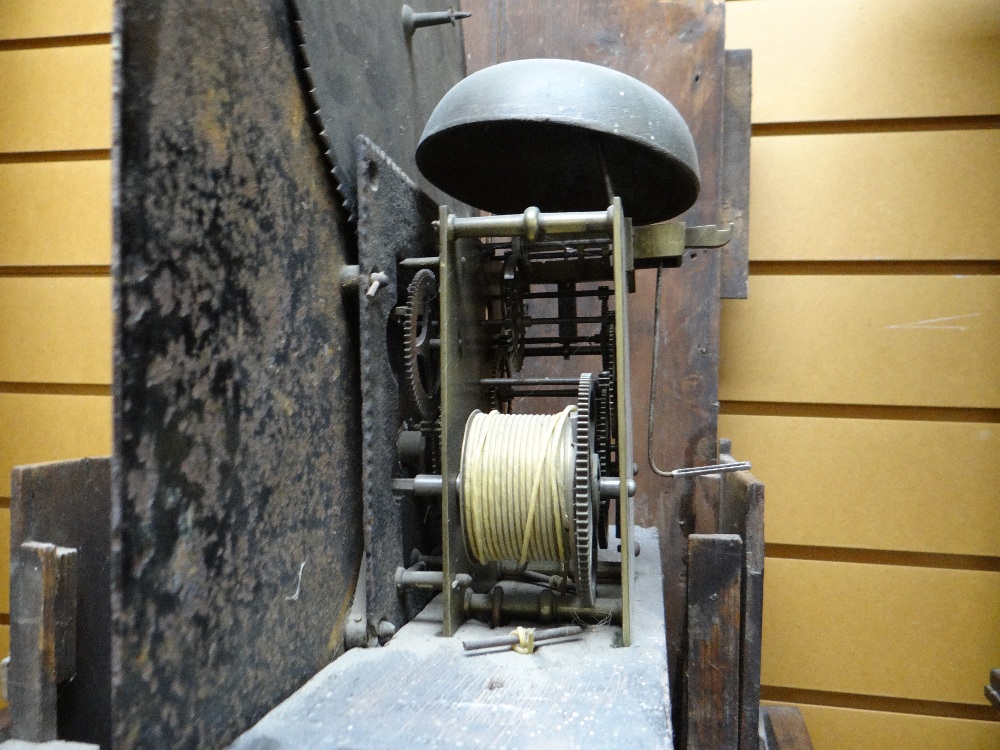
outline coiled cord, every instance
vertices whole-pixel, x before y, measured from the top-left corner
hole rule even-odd
[[[569,406],[556,415],[516,415],[474,412],[467,424],[463,448],[461,474],[463,520],[470,553],[481,563],[516,559],[521,567],[532,561],[568,562],[564,519],[566,497],[571,494],[573,456],[570,418],[577,406]]]

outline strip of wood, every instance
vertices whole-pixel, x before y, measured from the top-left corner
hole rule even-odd
[[[36,0],[3,0],[3,11],[0,15],[0,40],[94,34],[111,32],[113,2],[109,0],[47,0],[43,3]]]
[[[979,556],[994,560],[1000,556],[1000,513],[995,480],[987,470],[1000,452],[1000,424],[730,415],[720,416],[720,434],[733,440],[734,455],[753,464],[753,472],[767,487],[765,535],[769,544]]]
[[[0,266],[95,266],[107,269],[111,259],[111,161],[53,162],[0,164]]]
[[[1000,275],[1000,260],[846,260],[759,260],[750,262],[750,272],[756,276],[779,275],[783,276],[848,275],[891,275],[895,276],[960,275]]]
[[[109,455],[111,451],[111,437],[112,405],[110,396],[100,396],[11,394],[0,393],[0,497],[10,498],[10,472],[13,466],[80,457]]]
[[[0,98],[6,105],[5,115],[0,120],[0,152],[25,152],[108,149],[111,142],[111,48],[109,43],[85,46],[0,51]]]
[[[927,421],[1000,423],[1000,409],[900,406],[852,404],[797,403],[753,401],[730,401],[720,402],[720,414],[729,415],[783,416],[792,417],[816,417],[834,419],[912,420]]]
[[[1000,663],[1000,645],[996,624],[1000,619],[1000,573],[796,560],[769,558],[765,566],[765,598],[762,682],[768,686],[975,705],[983,705],[982,689],[991,667]]]
[[[753,139],[751,152],[750,253],[751,261],[875,261],[1000,260],[1000,146],[1000,129],[989,130],[784,136]],[[987,272],[1000,272],[1000,262]]]
[[[830,134],[904,132],[948,130],[969,130],[995,128],[1000,128],[1000,115],[974,115],[972,116],[951,116],[880,119],[792,122],[758,123],[752,127],[752,135],[764,137],[775,135],[825,135]]]
[[[66,277],[70,278],[81,277],[108,277],[110,273],[110,265],[74,265],[66,266],[54,265],[50,266],[40,265],[29,265],[25,266],[0,266],[0,277],[8,278],[13,277]]]
[[[0,382],[0,394],[72,395],[95,396],[111,396],[111,384],[77,384],[55,383],[24,383]]]
[[[0,164],[17,164],[51,162],[86,161],[108,161],[111,157],[110,149],[99,149],[70,150],[4,153],[0,153]]]
[[[761,702],[765,704],[786,704],[828,707],[848,710],[871,711],[880,714],[902,714],[912,716],[924,716],[986,722],[994,724],[1000,723],[1000,714],[987,705],[977,705],[881,697],[877,696],[793,689],[765,685],[762,690],[767,697]]]
[[[907,567],[919,567],[996,572],[1000,572],[1000,557],[991,556],[942,553],[933,553],[839,547],[828,547],[805,545],[772,543],[765,545],[766,555],[770,557],[792,559],[902,566]]]
[[[111,34],[101,33],[99,34],[91,34],[49,37],[41,37],[22,39],[0,40],[0,51],[32,49],[61,48],[77,46],[88,46],[98,44],[111,44]]]
[[[753,49],[754,58],[753,122],[827,121],[1000,114],[1000,78],[996,74],[996,61],[1000,56],[1000,38],[993,31],[1000,26],[1000,5],[992,0],[956,0],[943,5],[936,0],[895,0],[807,3],[796,0],[727,3],[727,47]]]
[[[26,278],[0,278],[0,319],[5,323],[0,329],[0,380],[10,382],[109,384],[111,380],[111,347],[112,324],[110,278],[90,278],[30,277]]]
[[[751,276],[749,300],[723,300],[720,395],[723,400],[744,401],[863,404],[1000,409],[1000,276],[941,277],[937,276]]]

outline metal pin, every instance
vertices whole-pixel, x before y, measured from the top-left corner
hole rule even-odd
[[[373,298],[382,285],[386,285],[390,283],[389,277],[384,272],[375,272],[370,275],[371,283],[366,293],[366,297]]]
[[[460,20],[471,16],[470,12],[456,12],[451,7],[447,11],[425,12],[416,12],[408,5],[402,5],[402,20],[404,31],[408,37],[412,36],[416,29],[428,26],[440,25],[449,23],[455,25],[456,20]]]

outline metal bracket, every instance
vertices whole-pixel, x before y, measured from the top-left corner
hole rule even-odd
[[[733,236],[734,226],[731,222],[724,228],[712,225],[686,227],[684,222],[665,222],[663,223],[633,227],[633,254],[636,268],[644,268],[661,266],[674,267],[680,266],[685,250],[689,248],[717,248],[726,245]]]

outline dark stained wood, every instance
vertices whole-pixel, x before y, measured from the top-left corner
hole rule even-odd
[[[761,720],[764,730],[765,750],[813,750],[813,746],[803,718],[798,708],[787,706],[766,706],[760,708]]]
[[[740,704],[740,750],[756,750],[758,745],[758,716],[759,712],[764,565],[764,485],[749,472],[735,472],[722,475],[723,487],[720,509],[720,532],[740,535],[744,541],[741,601]],[[720,462],[734,462],[729,440],[720,440]]]
[[[57,686],[60,680],[73,676],[74,665],[65,661],[74,657],[75,623],[75,608],[76,604],[75,575],[76,550],[28,540],[14,549],[11,561],[10,665],[8,675],[8,690],[12,720],[11,735],[13,739],[40,742],[57,739]]]
[[[743,566],[742,541],[738,535],[724,534],[701,535],[692,533],[689,539],[687,692],[687,750],[736,750],[738,745],[740,716],[739,705],[741,571]]]
[[[682,0],[666,3],[649,0],[614,0],[602,3],[571,0],[555,3],[538,0],[464,0],[462,7],[474,15],[463,22],[469,72],[503,61],[535,57],[562,57],[604,65],[636,77],[664,94],[678,109],[692,130],[699,157],[702,187],[698,203],[681,218],[693,225],[720,222],[725,9],[722,0]],[[660,369],[655,375],[657,406],[654,441],[656,463],[665,469],[709,463],[716,459],[718,399],[719,283],[720,253],[715,250],[688,250],[681,268],[664,271]],[[685,634],[687,537],[695,528],[696,507],[717,505],[718,484],[696,479],[675,480],[659,478],[647,469],[646,440],[651,367],[655,270],[637,272],[637,292],[631,300],[632,397],[635,458],[640,467],[635,505],[635,523],[659,528],[664,578],[669,675],[673,693],[674,727],[683,728],[681,709]]]
[[[111,461],[106,458],[89,458],[15,467],[12,472],[11,523],[11,550],[17,549],[24,541],[33,540],[76,549],[76,591],[74,602],[73,680],[61,685],[59,691],[58,733],[60,738],[110,747],[111,737]],[[62,648],[65,654],[71,645],[64,642]],[[67,654],[60,662],[69,663]]]
[[[747,294],[749,231],[750,141],[751,137],[751,50],[727,50],[725,54],[725,102],[723,120],[722,199],[722,223],[733,223],[734,233],[728,244],[721,249],[720,295],[724,298],[746,299]]]

